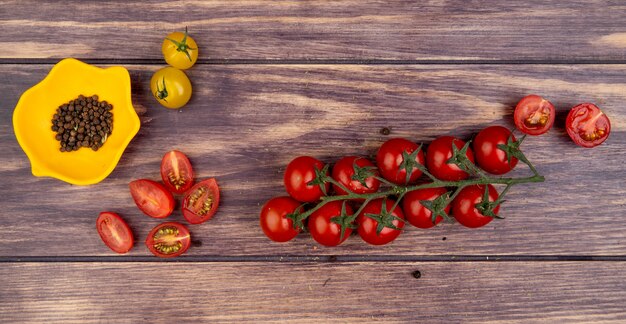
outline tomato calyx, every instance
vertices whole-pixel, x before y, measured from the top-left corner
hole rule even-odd
[[[167,37],[165,39],[170,41],[176,45],[176,50],[185,54],[189,60],[190,61],[192,61],[191,54],[190,56],[189,50],[196,50],[197,48],[192,47],[187,44],[188,30],[187,26],[186,25],[183,39],[179,42],[177,41]]]
[[[519,160],[528,165],[532,172],[536,175],[538,175],[538,172],[523,153],[520,148],[521,145],[525,139],[527,135],[524,135],[519,139],[515,141],[513,138],[513,134],[511,134],[507,140],[507,144],[498,144],[497,147],[506,153],[507,159],[510,166],[513,157]]]
[[[163,76],[162,80],[162,84],[163,88],[161,90],[157,81],[157,90],[155,93],[155,97],[156,97],[160,100],[167,102],[166,98],[168,97],[168,94],[165,82],[165,78]]]
[[[350,180],[357,181],[366,188],[370,188],[369,187],[366,181],[368,178],[376,176],[376,173],[373,171],[377,169],[377,168],[373,166],[367,166],[367,165],[362,167],[358,166],[356,162],[358,160],[354,160],[353,167],[354,173],[351,178],[352,179]]]
[[[320,170],[319,168],[315,167],[314,166],[315,178],[306,184],[310,186],[319,185],[320,189],[325,197],[327,195],[326,184],[332,181],[332,179],[328,174],[329,169],[329,165],[327,164]]]
[[[489,217],[500,219],[504,219],[504,217],[499,216],[495,214],[494,210],[504,201],[499,199],[492,202],[489,199],[489,187],[485,186],[484,193],[480,203],[475,204],[476,209],[482,214]],[[508,190],[508,185],[507,187],[504,191]]]
[[[474,174],[479,174],[482,172],[477,169],[473,163],[467,156],[467,152],[471,143],[471,140],[466,142],[460,150],[453,142],[451,146],[452,148],[452,156],[445,162],[448,164],[454,164],[458,166],[462,170],[467,173]]]
[[[306,204],[301,204],[300,206],[296,208],[293,212],[289,213],[286,214],[285,217],[292,220],[293,225],[293,229],[299,229],[306,230],[306,228],[304,224],[304,219],[305,221],[306,217],[307,216],[303,217],[303,212],[302,212]]]
[[[354,229],[358,227],[354,224],[354,220],[357,215],[348,215],[346,207],[346,201],[343,201],[341,211],[339,216],[331,217],[330,221],[340,226],[340,238],[343,238],[347,229]]]
[[[402,157],[403,161],[398,168],[398,175],[402,170],[406,171],[405,179],[405,183],[409,183],[412,174],[414,169],[418,170],[423,171],[424,167],[420,163],[416,161],[418,159],[418,155],[421,151],[423,144],[420,144],[417,149],[410,153],[406,151],[402,151]]]
[[[446,213],[445,208],[449,205],[450,201],[449,200],[451,192],[449,191],[439,196],[433,200],[420,200],[420,204],[426,208],[431,211],[431,219],[432,223],[436,225],[437,223],[436,221],[438,217],[442,217],[446,222],[451,222],[452,218]]]
[[[367,217],[377,222],[377,226],[376,231],[378,236],[384,229],[386,227],[396,230],[403,230],[392,223],[396,220],[404,223],[404,219],[393,215],[393,211],[396,207],[396,205],[393,206],[390,211],[387,210],[386,203],[386,197],[383,199],[381,211],[377,214],[367,213],[363,214]]]

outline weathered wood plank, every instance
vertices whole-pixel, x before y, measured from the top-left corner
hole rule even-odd
[[[53,58],[67,57],[121,59],[161,59],[161,40],[170,32],[188,26],[201,47],[201,59],[308,59],[493,60],[569,60],[574,59],[597,60],[624,60],[626,44],[626,7],[619,1],[602,0],[548,1],[484,1],[478,2],[433,0],[429,1],[173,1],[112,2],[96,1],[70,1],[60,5],[55,1],[1,1],[0,6],[0,58]]]
[[[189,71],[195,93],[189,105],[181,111],[166,110],[158,105],[151,96],[147,83],[156,66],[130,66],[133,83],[133,98],[142,120],[142,128],[110,177],[98,185],[87,187],[72,186],[53,179],[36,178],[31,175],[28,161],[15,140],[10,122],[12,110],[21,92],[42,78],[49,69],[49,65],[1,65],[0,80],[4,91],[0,101],[0,175],[4,184],[0,187],[1,217],[0,256],[56,256],[112,255],[96,235],[94,221],[101,210],[116,210],[128,220],[139,242],[130,255],[149,255],[142,242],[150,229],[160,221],[141,215],[128,193],[127,182],[142,177],[157,179],[160,160],[166,150],[177,148],[188,154],[200,178],[216,176],[222,188],[223,198],[219,213],[208,223],[191,227],[194,238],[204,245],[190,249],[189,255],[326,255],[330,254],[351,255],[626,255],[626,224],[622,218],[626,211],[623,159],[626,153],[626,84],[624,80],[626,65],[547,66],[543,65],[375,66],[203,65]],[[445,225],[430,231],[411,229],[388,247],[369,247],[355,236],[343,247],[332,249],[321,248],[305,235],[288,244],[269,243],[257,224],[260,207],[268,198],[285,193],[281,183],[284,166],[297,155],[314,155],[330,163],[347,154],[372,155],[386,138],[378,130],[390,126],[392,135],[428,142],[438,135],[453,134],[466,138],[489,123],[511,126],[512,105],[528,92],[546,95],[558,107],[559,115],[555,128],[545,136],[528,139],[525,145],[528,157],[547,178],[546,183],[514,188],[501,213],[509,219],[494,222],[481,230],[469,230],[457,225]],[[591,150],[581,149],[572,144],[563,128],[564,115],[570,106],[583,101],[596,101],[612,119],[613,131],[607,143]],[[177,210],[171,219],[183,220]]]
[[[236,321],[271,322],[279,321],[294,322],[449,322],[479,323],[544,322],[624,322],[626,318],[626,273],[622,262],[535,262],[529,263],[511,262],[472,263],[441,262],[437,263],[352,263],[344,264],[322,263],[8,263],[0,267],[0,276],[5,279],[0,290],[0,314],[5,322],[108,322],[123,323],[146,322],[232,322]],[[420,270],[421,278],[415,279],[411,273]]]

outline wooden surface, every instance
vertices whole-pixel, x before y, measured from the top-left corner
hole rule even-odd
[[[159,3],[71,2],[64,7],[54,2],[0,1],[0,83],[4,91],[0,99],[0,205],[0,278],[0,317],[10,321],[164,322],[180,316],[186,321],[289,321],[498,322],[621,322],[625,321],[626,228],[626,171],[622,162],[626,154],[626,35],[626,6],[616,1],[469,3],[462,1],[395,2],[317,1],[190,1]],[[356,235],[339,248],[324,248],[304,234],[288,244],[270,243],[258,226],[259,207],[270,197],[285,194],[281,184],[284,167],[295,155],[312,155],[330,163],[347,154],[372,156],[383,141],[395,135],[426,143],[445,133],[467,138],[488,124],[512,125],[512,107],[524,94],[541,94],[557,105],[557,122],[548,135],[528,139],[523,149],[547,181],[541,184],[514,187],[501,213],[508,218],[473,231],[451,223],[427,231],[410,228],[388,247],[367,246]],[[21,93],[43,78],[58,59],[69,55],[103,66],[121,64],[131,72],[134,103],[143,125],[113,173],[101,183],[90,187],[71,186],[54,179],[32,177],[27,159],[15,140],[10,116]],[[159,222],[140,214],[128,193],[127,182],[140,177],[159,178],[158,169],[163,152],[176,148],[188,154],[199,177],[217,177],[223,196],[218,215],[208,223],[190,227],[195,243],[186,255],[168,264],[152,257],[142,243],[149,230]],[[160,43],[163,35],[187,25],[201,48],[200,62],[187,72],[195,89],[190,105],[179,111],[165,110],[152,99],[147,81],[162,65]],[[606,143],[591,150],[575,147],[562,126],[569,107],[585,100],[598,103],[611,119],[613,133]],[[103,245],[95,231],[95,218],[101,210],[116,210],[128,220],[139,243],[128,255],[116,256]],[[421,279],[411,277],[414,270],[421,270]],[[178,210],[169,219],[183,220]],[[392,130],[387,137],[379,131],[386,127]]]

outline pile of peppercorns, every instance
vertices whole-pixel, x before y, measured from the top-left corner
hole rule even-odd
[[[52,121],[52,131],[56,132],[56,140],[60,141],[60,152],[67,152],[76,151],[82,147],[87,147],[97,151],[106,141],[111,134],[113,129],[113,116],[112,112],[113,106],[109,103],[105,101],[98,101],[98,95],[87,97],[80,95],[77,98],[59,106],[54,115]]]

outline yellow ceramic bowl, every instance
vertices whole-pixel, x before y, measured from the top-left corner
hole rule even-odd
[[[88,185],[100,182],[113,171],[126,147],[139,130],[140,121],[132,105],[130,77],[127,69],[117,66],[104,69],[93,66],[74,59],[69,58],[61,61],[53,67],[47,76],[39,83],[23,93],[13,113],[13,125],[17,140],[31,162],[32,174],[36,176],[50,176],[72,184],[81,185]],[[59,106],[81,95],[89,96],[97,94],[100,100],[105,100],[113,105],[113,132],[98,152],[85,147],[72,152],[59,152],[60,144],[55,138],[55,133],[51,129],[53,116]]]

